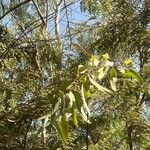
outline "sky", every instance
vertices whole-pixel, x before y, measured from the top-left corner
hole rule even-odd
[[[68,16],[70,23],[70,27],[72,24],[73,23],[79,23],[83,22],[82,23],[87,21],[90,17],[90,15],[89,14],[85,12],[81,12],[80,7],[80,0],[76,0],[75,4],[70,5],[68,8],[69,11],[68,12],[69,16]],[[67,19],[65,14],[65,10],[64,9],[61,13],[60,18],[60,22],[59,20],[60,25],[60,29],[63,36],[64,35],[66,30],[65,31],[67,24]],[[51,27],[50,25],[50,31],[53,30],[54,26],[53,24]]]
[[[87,13],[81,12],[80,7],[80,0],[75,0],[75,3],[71,5],[68,7],[69,9],[68,8],[69,12],[68,10],[69,14],[69,21],[72,22],[77,23],[86,22],[90,17],[91,16]],[[60,19],[59,24],[60,22],[60,29],[62,36],[64,36],[66,31],[67,23],[67,19],[65,14],[65,10],[64,10],[62,11],[61,12]],[[7,15],[2,21],[2,23],[6,25],[9,28],[11,28],[12,24],[12,19],[11,21],[10,15]],[[54,31],[54,23],[52,22],[55,22],[51,19],[49,22],[49,31],[51,31],[49,32]],[[6,5],[8,4],[9,0],[3,0],[3,1]],[[32,7],[31,9],[29,8],[30,13],[32,11]],[[71,25],[73,23],[70,23],[70,27]],[[0,0],[1,2],[2,0]]]

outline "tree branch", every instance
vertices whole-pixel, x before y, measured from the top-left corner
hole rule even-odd
[[[43,25],[44,27],[46,24],[42,15],[39,8],[34,0],[32,0],[33,3],[35,7],[40,18]]]
[[[31,1],[32,0],[26,0],[13,7],[8,10],[4,15],[0,17],[0,21],[1,20],[7,15],[16,9],[25,4]]]
[[[128,135],[128,139],[129,149],[132,150],[133,150],[133,146],[132,135],[132,125],[130,125],[127,129]]]

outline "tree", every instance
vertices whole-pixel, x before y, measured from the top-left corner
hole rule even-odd
[[[44,4],[40,1],[31,0],[21,1],[16,0],[8,2],[1,2],[0,50],[1,65],[0,84],[0,132],[0,148],[5,150],[13,149],[17,150],[58,149],[98,149],[119,150],[127,149],[132,150],[139,149],[144,150],[150,148],[149,141],[149,94],[150,90],[149,79],[149,16],[149,2],[145,2],[126,0],[109,0],[105,1],[91,0],[80,1],[81,13],[85,12],[91,16],[86,22],[74,22],[68,13],[75,13],[70,10],[78,1],[66,1],[64,0],[51,2],[47,0]],[[65,30],[65,36],[61,33],[62,14],[64,14]],[[9,25],[6,25],[7,17],[12,19]],[[51,25],[55,25],[52,31],[51,31]]]

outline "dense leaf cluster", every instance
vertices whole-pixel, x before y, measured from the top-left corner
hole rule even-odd
[[[0,45],[0,150],[57,150],[61,149],[76,150],[84,149],[95,150],[150,150],[150,105],[150,69],[149,59],[150,53],[149,49],[150,41],[150,32],[149,28],[150,8],[147,1],[115,0],[88,0],[80,1],[81,12],[89,13],[92,17],[86,22],[69,24],[75,20],[69,20],[70,6],[79,3],[74,1],[56,1],[52,2],[48,0],[43,4],[42,1],[28,0],[30,1],[16,1],[0,2],[1,6]],[[66,19],[63,21],[67,23],[65,36],[62,36],[59,30],[61,20],[59,12],[65,12]],[[11,18],[10,25],[4,24]],[[54,24],[54,28],[50,30],[51,25]]]

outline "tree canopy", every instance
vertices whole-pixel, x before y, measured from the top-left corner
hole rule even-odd
[[[0,3],[0,149],[4,150],[105,150],[150,150],[150,46],[150,4],[149,0],[55,0],[9,0],[1,0]]]

